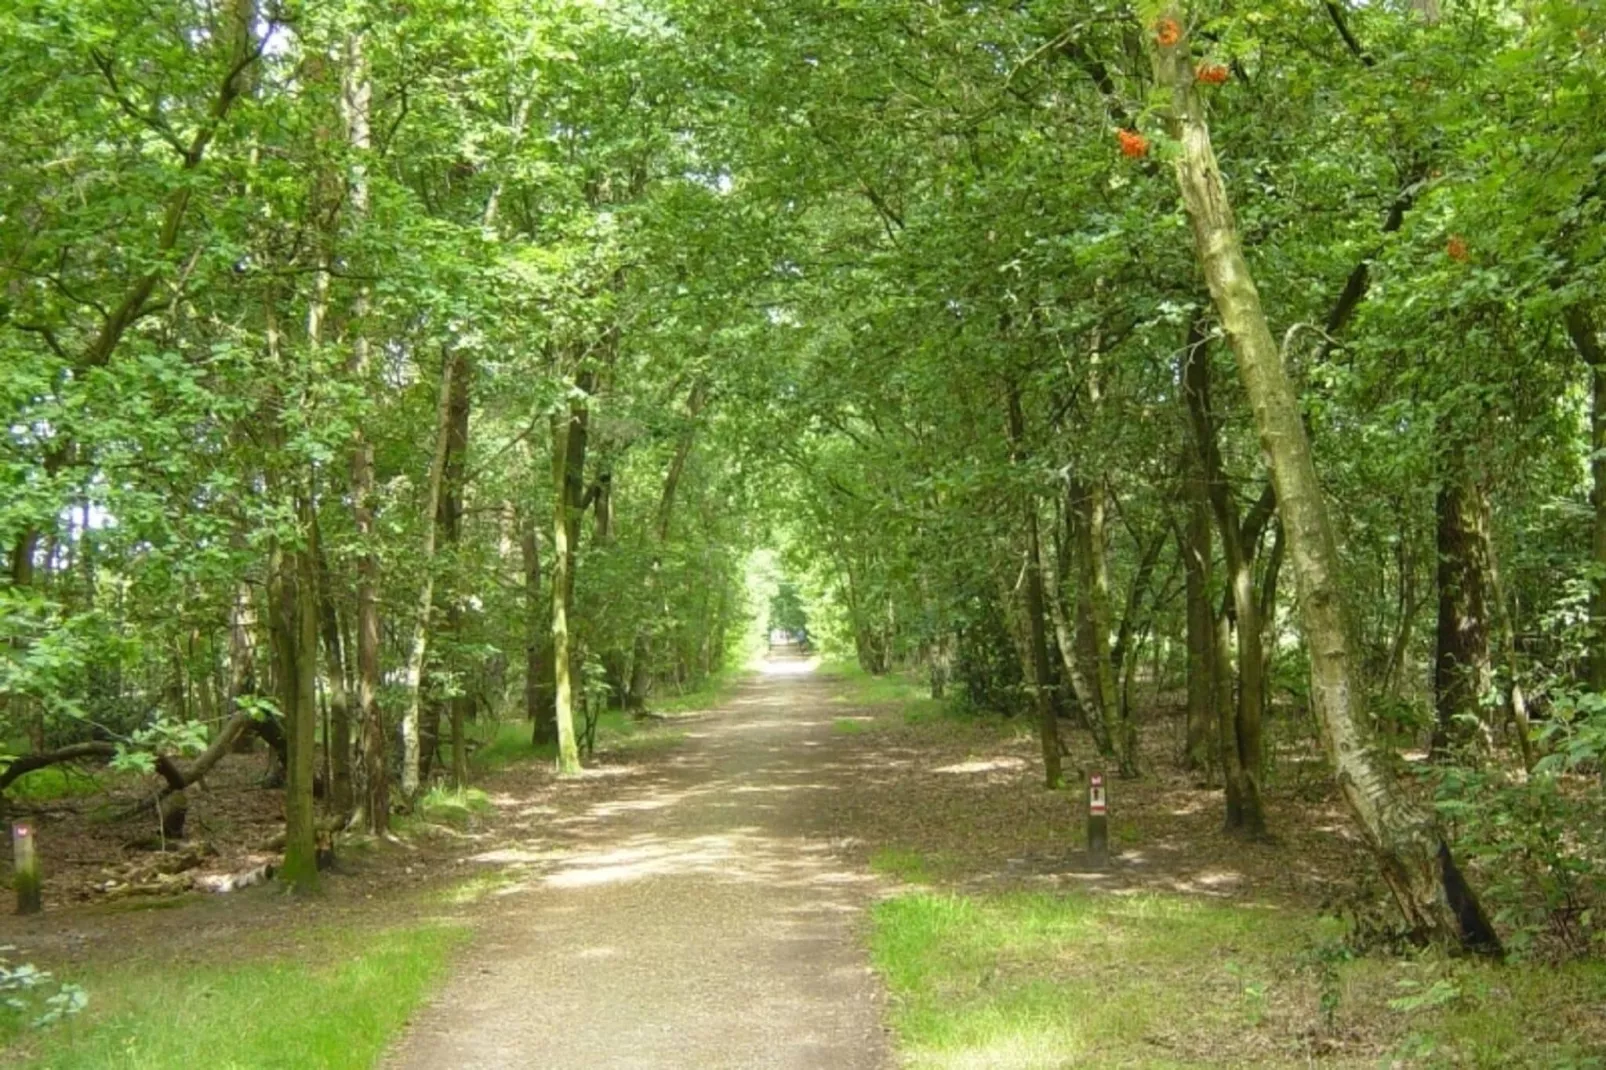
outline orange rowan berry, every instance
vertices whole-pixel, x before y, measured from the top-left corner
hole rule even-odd
[[[1141,158],[1147,154],[1149,147],[1149,142],[1144,136],[1136,132],[1123,129],[1117,131],[1117,137],[1120,144],[1120,151],[1126,158]]]
[[[1452,234],[1449,238],[1446,245],[1446,255],[1451,259],[1458,262],[1467,262],[1470,258],[1469,246],[1464,238],[1457,234]]]
[[[1229,77],[1229,70],[1224,64],[1206,63],[1201,65],[1196,69],[1195,76],[1197,81],[1210,85],[1219,85],[1225,83]]]
[[[1170,47],[1176,44],[1181,38],[1181,27],[1175,19],[1170,17],[1166,17],[1159,20],[1156,24],[1156,37],[1159,44],[1164,47]]]

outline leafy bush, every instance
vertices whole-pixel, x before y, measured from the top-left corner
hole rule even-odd
[[[1435,803],[1446,824],[1460,857],[1475,870],[1483,901],[1513,954],[1553,956],[1587,954],[1606,934],[1598,911],[1606,894],[1606,871],[1599,847],[1606,833],[1600,810],[1598,787],[1559,771],[1551,754],[1526,778],[1510,777],[1499,771],[1457,766],[1439,769]]]

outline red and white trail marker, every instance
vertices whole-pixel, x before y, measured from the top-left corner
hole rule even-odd
[[[1089,860],[1092,864],[1103,865],[1108,859],[1108,830],[1107,799],[1104,778],[1101,772],[1092,772],[1089,776],[1087,829],[1087,848]]]

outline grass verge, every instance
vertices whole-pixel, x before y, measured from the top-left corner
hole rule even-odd
[[[818,674],[839,684],[838,692],[830,700],[836,704],[869,709],[876,714],[875,722],[858,729],[835,728],[846,733],[903,725],[913,727],[938,726],[956,733],[981,737],[1005,736],[1032,728],[1024,720],[966,708],[956,698],[934,699],[930,697],[928,683],[911,672],[890,672],[879,676],[868,673],[853,662],[831,661],[821,664]]]
[[[666,716],[674,716],[703,711],[721,705],[733,695],[743,674],[730,670],[723,670],[705,679],[697,688],[677,694],[650,694],[648,705],[652,712]]]
[[[23,1065],[54,1070],[161,1070],[200,1067],[228,1070],[267,1068],[370,1068],[442,971],[451,949],[468,934],[466,929],[442,923],[427,923],[376,932],[330,929],[307,934],[296,954],[205,965],[133,963],[72,978],[89,992],[89,1007],[75,1019],[19,1037]]]
[[[1599,1004],[1606,995],[1606,963],[1579,963],[1557,968],[1443,960],[1355,957],[1345,952],[1338,921],[1258,905],[1208,902],[1168,895],[1010,894],[976,897],[920,891],[883,901],[874,909],[871,941],[874,961],[893,995],[893,1026],[908,1065],[921,1068],[1180,1067],[1430,1066],[1583,1068],[1603,1066]]]

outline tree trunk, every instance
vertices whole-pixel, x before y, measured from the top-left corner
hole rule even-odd
[[[1157,81],[1171,92],[1170,132],[1179,145],[1173,164],[1194,237],[1196,253],[1237,362],[1271,468],[1299,596],[1312,673],[1312,692],[1325,746],[1344,795],[1410,928],[1421,938],[1499,954],[1500,945],[1474,893],[1458,869],[1434,815],[1403,796],[1368,748],[1363,683],[1351,647],[1350,612],[1342,585],[1336,539],[1318,481],[1296,395],[1264,313],[1247,264],[1211,142],[1201,99],[1193,87],[1193,61],[1185,11],[1169,5],[1149,35],[1155,58]]]
[[[467,780],[465,725],[471,698],[468,693],[469,667],[463,655],[461,643],[464,621],[468,611],[462,584],[462,571],[458,558],[463,523],[467,449],[469,444],[472,366],[466,354],[455,354],[457,368],[452,378],[449,403],[447,445],[442,492],[436,517],[451,567],[451,585],[446,613],[445,629],[451,640],[448,651],[458,684],[457,692],[447,700],[450,732],[450,777],[454,786],[462,788]]]
[[[330,728],[324,744],[329,758],[330,809],[336,814],[349,815],[354,803],[352,790],[350,701],[348,693],[346,661],[338,614],[332,591],[331,574],[321,540],[317,542],[318,588],[322,634],[327,668]]]
[[[1246,791],[1240,751],[1237,745],[1237,721],[1233,682],[1233,623],[1231,615],[1224,606],[1215,617],[1212,651],[1213,664],[1214,702],[1216,711],[1218,757],[1223,776],[1225,817],[1225,824],[1228,829],[1244,828],[1244,799]]]
[[[1438,609],[1434,679],[1436,719],[1432,742],[1433,753],[1444,755],[1452,748],[1475,743],[1479,736],[1481,697],[1492,684],[1486,580],[1488,571],[1484,492],[1459,462],[1447,473],[1436,497],[1438,562],[1437,569]]]
[[[389,832],[389,801],[388,742],[383,712],[379,704],[380,670],[379,568],[374,519],[374,450],[360,421],[354,433],[351,463],[351,493],[354,525],[358,544],[356,596],[356,676],[363,794],[350,822],[377,836]],[[366,158],[370,150],[370,118],[371,90],[362,36],[354,35],[348,41],[342,80],[342,109],[346,123],[347,143],[354,157],[349,176],[348,211],[359,226],[368,215],[369,197]],[[365,322],[368,305],[368,291],[360,287],[352,305],[352,348],[348,371],[353,384],[365,391],[370,385],[370,351]]]
[[[318,712],[316,703],[317,623],[316,564],[306,551],[288,552],[276,545],[270,560],[271,643],[274,656],[276,681],[286,747],[284,804],[286,825],[285,860],[278,876],[294,892],[309,892],[317,886],[314,812],[315,742]],[[310,520],[310,504],[304,501],[297,508],[304,522]]]
[[[408,696],[408,706],[402,722],[403,760],[401,782],[402,792],[410,806],[416,799],[421,785],[420,717],[422,697],[422,684],[433,604],[435,555],[437,528],[435,521],[439,506],[450,431],[450,413],[454,379],[460,370],[461,358],[449,352],[444,358],[432,456],[426,487],[426,499],[423,509],[423,544],[421,554],[422,580],[405,679]]]
[[[1196,461],[1190,460],[1186,467],[1185,483],[1187,520],[1181,540],[1186,580],[1187,717],[1184,767],[1191,769],[1209,769],[1210,739],[1215,729],[1216,639],[1210,589],[1213,556],[1210,512],[1204,483]]]
[[[1224,752],[1229,746],[1236,750],[1236,760],[1225,764],[1228,782],[1227,829],[1256,838],[1265,836],[1266,824],[1261,790],[1262,774],[1261,728],[1264,697],[1264,659],[1261,617],[1255,589],[1252,550],[1229,486],[1219,448],[1216,423],[1211,409],[1208,346],[1200,334],[1184,356],[1183,387],[1194,444],[1208,499],[1221,540],[1237,640],[1237,701],[1232,733],[1220,741]],[[1229,663],[1218,659],[1218,667],[1225,669]],[[1238,807],[1232,806],[1233,793],[1238,796]],[[1231,783],[1236,772],[1238,784]]]
[[[1130,719],[1120,720],[1121,706],[1110,648],[1111,618],[1106,550],[1104,491],[1102,485],[1084,485],[1070,481],[1068,485],[1069,506],[1076,514],[1076,533],[1080,576],[1079,591],[1080,643],[1087,666],[1087,684],[1116,755],[1121,777],[1137,776],[1135,754],[1135,731]]]
[[[1022,516],[1027,545],[1024,591],[1024,609],[1026,616],[1029,664],[1047,787],[1053,790],[1062,786],[1061,749],[1058,733],[1059,703],[1053,683],[1048,650],[1041,562],[1042,558],[1035,495],[1028,486],[1022,493]],[[1018,388],[1011,386],[1008,396],[1008,423],[1012,463],[1023,466],[1026,456],[1023,412]]]
[[[532,518],[524,518],[520,544],[525,581],[524,591],[526,618],[525,657],[525,712],[532,725],[532,744],[538,746],[556,742],[556,724],[553,698],[552,651],[550,630],[550,602],[543,605],[541,598],[541,567],[537,525]]]
[[[1080,545],[1074,530],[1075,522],[1068,511],[1067,518],[1070,530],[1060,553],[1060,567],[1057,571],[1043,570],[1054,575],[1054,582],[1045,584],[1045,595],[1065,678],[1069,683],[1083,722],[1088,729],[1101,756],[1112,757],[1114,753],[1103,711],[1095,691],[1083,669],[1084,662],[1091,663],[1091,658],[1083,659],[1081,647],[1063,606],[1061,574],[1067,570],[1070,558],[1079,556],[1073,548]],[[1078,611],[1080,619],[1082,605],[1079,600]]]
[[[1155,571],[1171,532],[1163,524],[1157,528],[1148,544],[1143,549],[1129,586],[1122,615],[1111,652],[1112,673],[1120,678],[1119,721],[1132,734],[1134,751],[1136,747],[1136,729],[1131,714],[1130,691],[1138,660],[1136,652],[1153,618],[1143,617]]]
[[[1606,692],[1606,355],[1593,317],[1582,307],[1574,306],[1565,311],[1565,325],[1576,350],[1589,370],[1591,390],[1591,453],[1592,561],[1594,576],[1591,586],[1590,615],[1592,633],[1588,669],[1590,688],[1597,692]]]
[[[1492,619],[1500,636],[1500,645],[1506,673],[1505,688],[1505,714],[1515,735],[1525,770],[1531,773],[1537,758],[1530,719],[1522,686],[1517,641],[1517,625],[1511,603],[1504,590],[1496,551],[1492,539],[1488,544],[1488,589],[1493,609]]]
[[[587,401],[577,398],[570,402],[567,414],[553,419],[554,526],[553,621],[552,625],[555,690],[555,715],[558,747],[557,768],[564,775],[580,771],[574,720],[575,700],[573,648],[570,626],[574,587],[575,555],[582,515],[583,477],[589,418]],[[595,379],[587,372],[577,378],[577,390],[588,395]]]

